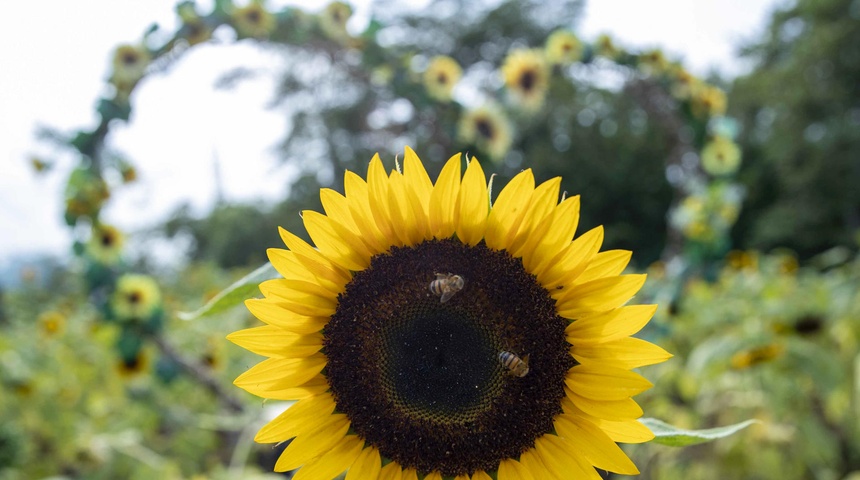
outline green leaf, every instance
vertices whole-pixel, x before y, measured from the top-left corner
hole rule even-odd
[[[655,435],[654,442],[671,446],[688,446],[708,442],[731,435],[741,430],[754,423],[759,423],[758,420],[753,419],[727,426],[708,429],[696,430],[687,430],[676,427],[654,418],[643,418],[638,420],[651,430]]]
[[[190,321],[220,313],[237,305],[259,293],[258,285],[263,281],[279,277],[272,264],[268,262],[247,275],[220,292],[202,307],[195,311],[191,312],[178,312],[177,315],[182,320]]]

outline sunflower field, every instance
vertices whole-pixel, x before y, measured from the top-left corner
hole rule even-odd
[[[585,39],[576,33],[582,0],[474,2],[433,0],[421,8],[380,0],[357,29],[351,5],[338,1],[316,8],[215,0],[177,3],[178,29],[149,28],[136,43],[116,45],[92,127],[66,132],[44,127],[38,139],[59,152],[56,158],[30,158],[35,175],[63,176],[64,189],[54,192],[72,239],[67,257],[22,265],[0,289],[0,479],[463,479],[470,480],[647,478],[860,480],[860,1],[795,0],[774,11],[764,32],[740,52],[751,68],[738,78],[698,77],[665,52],[620,44],[608,35]],[[292,179],[277,203],[219,201],[203,215],[182,207],[144,231],[122,231],[109,205],[147,177],[147,160],[119,152],[113,137],[133,123],[141,90],[204,47],[250,44],[282,62],[269,106],[287,119],[276,153]],[[257,74],[251,68],[224,68],[218,86],[232,93]],[[167,262],[157,252],[180,252]],[[186,182],[209,182],[203,174]]]

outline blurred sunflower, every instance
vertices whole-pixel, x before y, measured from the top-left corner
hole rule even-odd
[[[454,86],[458,83],[462,75],[462,70],[459,64],[453,58],[446,56],[437,56],[432,58],[427,68],[424,73],[423,80],[426,89],[430,97],[443,102],[450,101]]]
[[[543,104],[547,90],[550,71],[542,51],[535,49],[518,49],[511,52],[506,58],[502,67],[502,72],[505,84],[512,99],[515,103],[527,111],[533,112],[539,109]]]
[[[66,322],[66,317],[61,313],[54,310],[50,310],[39,315],[37,322],[40,329],[43,334],[50,337],[62,333]]]
[[[145,321],[157,313],[161,307],[161,295],[159,287],[153,278],[147,275],[135,274],[125,274],[118,279],[115,290],[110,301],[111,312],[116,319],[122,322]]]
[[[500,108],[492,104],[488,104],[476,109],[467,111],[459,122],[459,138],[467,144],[473,144],[481,151],[487,153],[492,160],[498,161],[502,160],[509,150],[512,143],[511,128],[508,120]]]
[[[631,252],[612,250],[598,253],[604,233],[600,226],[572,241],[579,217],[579,196],[559,200],[560,177],[536,186],[530,168],[516,175],[490,206],[486,177],[478,161],[472,160],[461,177],[461,155],[452,156],[433,184],[416,154],[407,147],[402,168],[387,174],[378,156],[371,159],[366,180],[351,172],[345,173],[345,195],[323,188],[321,198],[325,214],[305,210],[302,218],[316,248],[286,230],[279,231],[289,250],[269,249],[269,260],[284,277],[260,284],[265,298],[246,301],[247,308],[267,325],[235,332],[227,337],[235,343],[268,358],[235,379],[235,385],[264,398],[299,401],[260,430],[255,439],[263,443],[291,441],[274,466],[277,471],[300,469],[295,479],[329,479],[348,469],[346,479],[470,477],[476,479],[600,478],[594,467],[624,474],[639,473],[615,442],[648,442],[654,435],[636,420],[643,412],[632,398],[652,385],[630,369],[667,360],[671,355],[655,345],[630,337],[647,323],[657,306],[623,306],[642,286],[645,275],[621,275]],[[454,291],[447,300],[437,294]]]
[[[348,37],[348,33],[346,29],[346,25],[352,14],[352,10],[350,6],[343,2],[336,1],[328,4],[319,17],[319,26],[323,33],[329,38],[336,40],[342,40]]]
[[[267,38],[275,29],[277,25],[275,17],[264,7],[262,0],[253,0],[245,6],[233,10],[231,14],[232,23],[240,37]]]
[[[136,354],[127,358],[120,357],[116,364],[116,371],[122,379],[128,380],[136,377],[142,373],[149,370],[151,362],[149,354],[147,353],[145,349],[139,349]]]
[[[722,136],[717,136],[707,143],[701,153],[702,168],[709,174],[713,176],[719,176],[732,174],[737,170],[740,164],[741,154],[739,147],[730,139]]]
[[[639,67],[646,73],[650,75],[659,75],[665,73],[669,67],[669,63],[662,51],[658,49],[654,49],[642,54],[639,58]]]
[[[607,34],[600,34],[594,43],[595,54],[611,59],[616,59],[621,55],[621,51],[615,44],[613,39]]]
[[[192,46],[210,40],[213,33],[211,27],[207,25],[203,18],[200,17],[195,8],[193,3],[183,3],[177,6],[177,12],[183,24],[178,33]]]
[[[724,115],[726,108],[726,95],[720,88],[700,82],[694,85],[690,95],[691,109],[694,115],[701,118],[706,118]]]
[[[143,45],[135,45],[125,44],[118,46],[114,53],[113,60],[113,70],[111,75],[110,82],[116,87],[118,95],[122,97],[127,97],[139,80],[144,76],[146,69],[152,59],[149,52]]]
[[[773,343],[742,351],[736,353],[732,356],[730,362],[733,369],[745,369],[763,363],[771,361],[782,355],[785,349],[783,345]]]
[[[545,47],[545,53],[547,61],[552,65],[568,65],[581,59],[584,51],[583,45],[577,37],[571,32],[567,30],[557,30],[550,35],[547,39]]]
[[[680,65],[678,64],[674,64],[668,69],[673,82],[670,88],[671,93],[677,100],[688,100],[695,89],[697,89],[701,81],[694,76]]]
[[[115,265],[120,259],[125,238],[121,231],[112,226],[105,224],[98,224],[93,227],[90,238],[86,247],[86,252],[89,257],[99,263],[105,265]]]

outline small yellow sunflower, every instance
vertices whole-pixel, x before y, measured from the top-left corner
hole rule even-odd
[[[179,33],[192,46],[208,41],[212,35],[212,28],[206,24],[204,20],[200,17],[192,3],[182,3],[177,8],[177,12],[183,24]]]
[[[346,27],[348,21],[352,14],[352,10],[350,6],[343,2],[336,1],[328,4],[319,17],[319,24],[320,28],[325,35],[331,39],[340,41],[345,39],[349,36]]]
[[[584,51],[583,45],[579,39],[571,32],[567,30],[557,30],[550,35],[547,39],[545,47],[545,53],[547,61],[552,65],[568,65],[581,59]]]
[[[118,279],[115,290],[110,301],[111,310],[116,319],[122,322],[144,321],[152,317],[161,306],[161,295],[159,286],[153,278],[147,275],[135,274],[125,274]]]
[[[621,55],[621,51],[615,44],[614,40],[607,34],[600,34],[596,40],[594,46],[596,55],[602,56],[611,59],[616,59]]]
[[[88,256],[97,262],[106,265],[112,265],[117,263],[120,259],[125,238],[121,231],[114,227],[106,224],[98,224],[93,227],[90,238],[85,249]]]
[[[672,83],[670,89],[671,94],[678,100],[688,100],[693,92],[697,89],[702,82],[679,64],[672,64],[669,69],[670,75],[672,79]]]
[[[245,6],[235,9],[231,14],[232,23],[240,37],[262,38],[266,38],[275,30],[277,23],[275,18],[265,7],[262,0],[253,0]]]
[[[140,349],[135,355],[130,358],[120,358],[116,364],[116,370],[120,377],[125,380],[129,380],[138,377],[140,374],[149,370],[151,363],[150,356],[145,349]]]
[[[492,160],[497,161],[502,160],[509,150],[512,143],[511,128],[508,120],[500,108],[493,104],[488,104],[478,108],[467,111],[459,122],[459,137],[463,142],[474,145],[480,150],[487,153]]]
[[[724,115],[726,108],[726,97],[725,92],[719,88],[705,83],[696,83],[692,89],[690,100],[693,114],[701,118],[706,118]]]
[[[511,52],[506,58],[502,67],[502,72],[505,84],[512,99],[517,105],[530,112],[538,110],[543,104],[548,87],[549,77],[550,72],[543,52],[536,49],[518,49]]]
[[[650,75],[659,75],[665,73],[669,67],[669,63],[662,51],[658,49],[654,49],[642,54],[639,59],[639,67],[646,73]]]
[[[749,368],[756,365],[774,360],[784,352],[785,348],[783,345],[771,343],[769,344],[738,352],[733,355],[730,361],[732,368],[739,370]]]
[[[730,139],[722,136],[717,136],[705,145],[701,153],[701,160],[703,169],[710,175],[717,176],[732,174],[737,170],[740,164],[741,154],[739,147]]]
[[[657,307],[653,305],[622,306],[641,288],[645,275],[621,275],[632,253],[615,250],[599,252],[604,232],[600,226],[573,240],[579,217],[579,196],[559,200],[560,177],[536,186],[530,168],[515,176],[490,205],[486,177],[477,159],[469,162],[463,175],[461,155],[451,157],[433,184],[416,154],[407,147],[402,168],[387,174],[378,156],[371,160],[366,179],[347,171],[344,194],[326,188],[320,192],[325,214],[305,210],[302,220],[317,248],[284,229],[280,233],[289,250],[269,249],[269,260],[284,277],[259,285],[265,298],[246,301],[247,308],[267,325],[232,333],[229,340],[267,358],[237,378],[235,385],[264,398],[298,401],[259,431],[255,440],[263,443],[290,442],[275,465],[276,472],[300,469],[295,479],[331,479],[347,470],[346,479],[485,479],[601,478],[595,467],[627,475],[639,472],[615,442],[637,443],[650,440],[654,434],[636,420],[643,412],[632,398],[652,385],[630,369],[663,361],[670,357],[663,349],[630,336],[645,326]]]
[[[50,310],[39,315],[37,322],[42,333],[49,337],[60,334],[64,329],[66,321],[66,317],[61,313],[54,310]]]
[[[423,80],[424,84],[429,96],[442,102],[450,102],[453,89],[462,76],[462,70],[459,64],[453,58],[446,56],[436,56],[430,60],[430,62],[424,73]]]
[[[147,48],[141,45],[135,45],[125,44],[120,46],[114,51],[113,62],[113,71],[110,79],[111,83],[115,86],[118,92],[127,96],[131,91],[140,79],[144,76],[146,69],[151,61],[151,57]]]

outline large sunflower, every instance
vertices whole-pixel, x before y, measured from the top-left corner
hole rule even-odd
[[[601,478],[593,467],[633,475],[638,470],[614,442],[642,442],[653,438],[651,432],[636,420],[643,412],[631,398],[652,385],[630,369],[662,361],[671,356],[660,348],[629,336],[641,329],[654,313],[655,306],[622,306],[642,285],[645,275],[619,275],[630,259],[630,251],[598,251],[604,234],[600,226],[571,241],[578,222],[579,196],[559,200],[560,177],[535,186],[531,169],[518,173],[490,206],[486,177],[478,161],[472,159],[461,178],[461,155],[452,156],[433,185],[416,153],[407,148],[402,168],[386,174],[378,155],[371,160],[366,181],[350,171],[345,174],[345,195],[325,188],[320,192],[325,214],[305,210],[302,217],[316,249],[282,228],[281,235],[289,250],[269,249],[269,260],[284,277],[259,285],[266,298],[246,301],[249,310],[268,325],[235,332],[228,339],[267,358],[237,378],[235,384],[258,396],[298,402],[257,432],[258,443],[290,442],[274,467],[278,472],[301,468],[295,478],[328,479],[348,470],[346,479],[440,479],[446,477],[485,479]],[[449,281],[451,275],[459,275],[463,283]],[[527,361],[528,372],[514,367]]]

